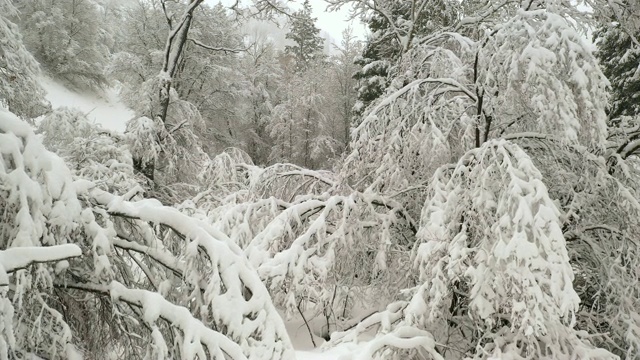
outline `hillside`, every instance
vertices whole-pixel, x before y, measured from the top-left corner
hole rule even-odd
[[[43,77],[39,80],[46,92],[46,98],[51,104],[54,109],[61,107],[69,107],[76,108],[84,112],[87,116],[89,120],[98,124],[104,128],[119,132],[124,132],[126,126],[126,122],[134,116],[134,112],[126,107],[120,100],[117,89],[113,88],[106,89],[102,95],[93,94],[89,92],[80,92],[73,90],[66,86],[62,82],[54,80],[50,77]]]

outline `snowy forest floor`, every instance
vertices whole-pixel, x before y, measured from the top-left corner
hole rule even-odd
[[[49,77],[44,77],[39,80],[47,93],[46,97],[54,109],[62,107],[76,108],[87,114],[88,119],[98,124],[107,130],[121,132],[125,130],[127,121],[134,116],[134,112],[120,101],[117,88],[104,89],[104,94],[80,93]],[[320,349],[325,340],[318,336],[313,338],[317,348],[314,348],[311,338],[306,326],[301,318],[295,318],[285,323],[293,344],[296,350],[296,359],[301,360],[315,360],[340,359],[341,355],[357,352],[359,347],[365,344],[344,344],[324,351]],[[312,331],[316,331],[319,326],[316,321],[311,320]]]

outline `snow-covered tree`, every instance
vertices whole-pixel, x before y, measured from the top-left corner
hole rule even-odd
[[[354,110],[360,117],[364,113],[369,104],[383,95],[394,75],[396,62],[400,59],[402,55],[416,43],[415,39],[424,36],[450,24],[456,15],[457,6],[453,2],[439,0],[433,1],[402,1],[355,1],[354,15],[360,15],[368,27],[370,34],[360,55],[355,58],[355,62],[360,68],[354,75],[359,82],[358,97]],[[330,8],[335,9],[352,2],[341,0],[329,0]]]
[[[241,105],[247,85],[241,79],[240,52],[245,51],[240,30],[240,23],[230,16],[227,9],[221,4],[211,7],[203,4],[194,18],[188,41],[185,46],[174,85],[180,97],[195,105],[203,118],[204,126],[199,134],[205,151],[213,156],[229,146],[236,146],[238,142],[244,142],[242,130],[247,119],[242,118]]]
[[[24,37],[24,41],[30,51],[41,64],[46,69],[54,76],[65,80],[78,87],[91,88],[101,87],[107,83],[104,72],[109,54],[107,46],[108,41],[102,14],[100,8],[94,0],[61,0],[53,1],[35,0],[33,1],[18,2],[18,8],[20,12],[19,23]]]
[[[324,39],[318,35],[320,31],[315,24],[316,19],[311,16],[312,10],[309,0],[305,0],[302,9],[292,14],[290,22],[290,30],[285,37],[293,42],[293,45],[286,45],[285,52],[292,55],[295,60],[296,71],[305,71],[313,64],[318,63],[323,57],[323,45]]]
[[[245,122],[242,132],[245,132],[247,153],[255,163],[263,165],[267,163],[271,147],[271,143],[267,128],[273,107],[277,104],[281,92],[283,71],[277,61],[275,44],[257,28],[249,34],[250,45],[242,57],[242,69],[243,79],[247,87],[244,91],[243,110]]]
[[[248,121],[242,118],[241,106],[245,82],[236,80],[241,76],[238,52],[244,49],[239,31],[239,24],[228,15],[226,8],[221,5],[211,7],[198,1],[187,4],[158,1],[147,2],[141,1],[126,9],[128,39],[123,39],[122,50],[116,54],[110,70],[124,85],[123,96],[137,114],[137,119],[131,125],[129,131],[132,145],[147,155],[134,151],[134,162],[139,169],[158,184],[171,185],[179,182],[184,184],[197,182],[197,175],[208,160],[208,156],[240,141],[244,141],[242,131]],[[167,34],[166,38],[160,37],[159,33]],[[154,141],[155,145],[143,141]]]
[[[600,60],[603,71],[611,83],[612,91],[611,107],[609,112],[611,118],[617,118],[621,115],[634,116],[640,113],[637,96],[640,89],[640,71],[638,65],[638,60],[640,56],[637,43],[636,45],[631,36],[622,29],[619,23],[614,23],[601,28],[597,34],[598,56]]]
[[[361,43],[355,38],[352,28],[347,28],[342,34],[343,37],[340,45],[337,49],[338,54],[332,58],[332,67],[334,71],[334,90],[337,96],[332,96],[335,98],[339,121],[332,126],[335,132],[332,137],[340,142],[343,149],[346,149],[350,141],[351,124],[353,116],[353,110],[357,97],[357,82],[354,76],[361,68],[353,61],[359,56],[362,50]]]
[[[326,107],[329,101],[326,89],[328,89],[325,73],[327,69],[324,64],[318,64],[300,73],[291,73],[284,77],[285,87],[282,101],[273,108],[268,128],[274,144],[271,150],[270,162],[289,162],[309,168],[327,167],[328,160],[334,157],[337,147],[337,142],[331,135],[330,120],[328,115],[335,115],[328,112]]]
[[[630,29],[619,21],[604,23],[595,34],[596,43],[598,47],[598,56],[604,73],[610,81],[611,87],[611,98],[608,110],[609,119],[608,123],[610,127],[608,146],[613,155],[609,157],[608,161],[612,166],[610,171],[614,172],[619,158],[626,159],[637,154],[640,147],[637,140],[640,138],[638,117],[640,109],[637,104],[637,95],[640,88],[640,68],[638,64],[640,47],[637,43],[637,25]]]
[[[44,98],[44,91],[38,82],[40,68],[35,60],[25,47],[22,41],[22,37],[17,25],[10,21],[8,17],[14,16],[17,12],[13,4],[7,0],[1,0],[0,5],[0,58],[0,102],[11,109],[16,114],[27,117],[35,117],[40,115],[48,109],[49,105]]]
[[[62,159],[46,150],[28,125],[2,108],[0,115],[1,158],[0,173],[3,185],[0,200],[3,207],[0,230],[6,240],[1,249],[2,323],[1,347],[4,357],[8,354],[77,358],[82,352],[89,356],[141,357],[199,359],[288,359],[294,356],[283,324],[257,274],[237,246],[225,235],[204,222],[151,199],[140,199],[141,187],[135,186],[119,196],[100,189],[100,183],[82,179],[74,180]],[[75,145],[44,123],[45,137],[63,153]],[[69,115],[73,124],[83,124],[80,115],[64,110],[55,115],[60,123]]]

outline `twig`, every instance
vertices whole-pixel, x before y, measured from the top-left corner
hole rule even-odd
[[[302,302],[302,300],[301,298],[299,302],[297,305],[297,309],[299,312],[304,322],[309,333],[312,344],[313,344],[314,348],[318,347],[317,346],[314,340],[312,331],[302,311],[300,306]]]

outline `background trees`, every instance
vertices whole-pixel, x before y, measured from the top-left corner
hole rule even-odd
[[[242,78],[244,82],[246,100],[242,106],[243,110],[241,117],[244,121],[243,127],[239,132],[245,137],[247,153],[256,164],[267,165],[272,145],[272,140],[268,132],[269,121],[273,109],[283,97],[283,79],[284,71],[278,61],[278,53],[274,43],[257,28],[250,30],[248,39],[249,45],[247,50],[242,57]]]
[[[35,1],[19,2],[18,8],[20,12],[19,23],[23,31],[25,44],[38,61],[54,76],[65,80],[76,86],[87,88],[104,86],[107,81],[104,75],[104,70],[107,63],[109,54],[107,46],[110,42],[98,5],[92,0],[73,0],[45,1]]]
[[[37,80],[40,70],[39,66],[25,47],[22,41],[22,36],[16,25],[7,17],[15,15],[17,11],[10,1],[0,1],[0,33],[2,40],[0,58],[0,100],[16,114],[21,116],[32,117],[39,116],[49,108],[44,96],[44,92]]]
[[[293,41],[293,45],[286,46],[283,56],[284,81],[283,100],[273,108],[269,127],[274,143],[270,157],[271,162],[291,162],[309,168],[319,168],[326,167],[329,160],[335,156],[339,141],[332,130],[338,113],[328,109],[337,109],[338,105],[330,101],[334,94],[329,93],[333,78],[326,76],[332,65],[322,53],[323,41],[314,23],[315,19],[311,18],[311,10],[309,2],[305,1],[302,9],[292,15],[290,32],[285,36]]]

